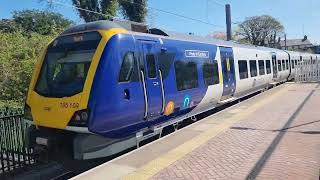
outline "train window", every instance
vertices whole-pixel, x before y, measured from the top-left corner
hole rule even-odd
[[[248,72],[247,61],[245,60],[240,60],[238,61],[239,71],[240,79],[244,79],[248,78]]]
[[[286,60],[286,69],[289,69],[289,60]]]
[[[215,62],[205,62],[203,65],[203,74],[206,87],[207,86],[217,84],[219,84],[219,80],[218,65],[217,61],[213,61]]]
[[[271,72],[271,61],[270,60],[266,60],[266,68],[267,74],[270,74]]]
[[[155,78],[156,76],[156,67],[155,56],[152,54],[147,54],[146,57],[147,66],[148,70],[148,78]]]
[[[259,69],[259,75],[265,75],[265,69],[264,60],[260,60],[258,61]]]
[[[295,67],[294,60],[291,61],[292,69],[296,68]]]
[[[282,70],[285,70],[286,69],[285,64],[285,60],[282,60]]]
[[[295,60],[295,65],[299,64],[298,63],[298,60]]]
[[[119,77],[119,82],[137,81],[138,81],[138,77],[136,65],[134,56],[133,52],[129,52],[127,53],[126,53],[123,59],[123,61],[121,67]]]
[[[177,61],[176,60],[175,65],[176,84],[178,91],[195,88],[198,86],[198,77],[197,66],[195,62],[190,62],[192,61],[187,62],[181,61]]]
[[[281,60],[278,60],[278,71],[282,71]]]
[[[165,79],[168,77],[169,73],[169,72],[174,61],[175,54],[174,53],[170,53],[166,52],[164,53],[159,53],[158,56],[158,62],[159,68],[162,72],[162,78]]]
[[[257,65],[256,60],[251,60],[249,61],[250,67],[250,73],[251,77],[253,77],[257,76]]]

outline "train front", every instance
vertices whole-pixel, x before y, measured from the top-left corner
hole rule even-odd
[[[90,117],[90,107],[88,107],[90,92],[96,70],[105,45],[110,37],[121,31],[121,29],[97,30],[90,30],[90,28],[95,29],[92,24],[85,24],[80,27],[76,27],[71,30],[67,30],[49,44],[37,63],[31,81],[28,92],[25,108],[25,119],[32,125],[28,130],[27,142],[29,146],[35,147],[39,147],[62,152],[64,147],[68,149],[72,148],[74,152],[74,157],[78,159],[84,159],[82,151],[90,151],[91,146],[95,148],[95,142],[101,141],[98,136],[93,136],[88,130],[88,120]],[[90,141],[92,145],[85,145]]]

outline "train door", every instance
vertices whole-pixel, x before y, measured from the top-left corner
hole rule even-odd
[[[142,54],[142,56],[140,60],[140,64],[143,64],[140,73],[141,74],[144,91],[145,103],[145,119],[150,120],[155,119],[160,116],[162,109],[163,100],[162,87],[163,87],[162,82],[161,72],[159,71],[157,54],[161,51],[161,47],[160,43],[152,41],[139,41],[140,45]]]
[[[272,58],[273,72],[273,78],[277,78],[278,71],[277,68],[276,54],[274,53],[272,53]]]
[[[220,47],[220,53],[222,69],[223,83],[223,91],[221,100],[224,100],[229,98],[233,96],[236,88],[236,81],[234,63],[234,59],[233,52],[232,48],[226,47]]]

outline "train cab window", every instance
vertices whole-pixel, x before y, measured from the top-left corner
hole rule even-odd
[[[282,60],[282,70],[285,70],[286,69],[285,64],[285,60]]]
[[[271,61],[270,60],[266,60],[266,68],[267,74],[271,74]]]
[[[123,59],[120,71],[119,78],[119,82],[137,81],[138,81],[138,74],[134,56],[133,52],[129,52],[127,53],[126,53]]]
[[[282,71],[281,60],[276,61],[278,62],[278,71]]]
[[[240,60],[238,61],[239,71],[240,79],[244,79],[248,78],[248,70],[247,61],[245,60]]]
[[[289,60],[286,60],[286,69],[289,69]]]
[[[185,89],[190,89],[198,87],[198,76],[197,67],[196,63],[191,61],[187,62],[183,61],[176,61],[174,65],[175,65],[176,84],[178,91],[187,90]]]
[[[148,78],[155,78],[157,76],[156,73],[156,67],[155,56],[152,54],[147,54],[146,57],[147,66],[148,70]]]
[[[265,75],[265,69],[264,60],[260,60],[258,61],[259,69],[259,75]]]
[[[257,76],[257,65],[256,60],[251,60],[249,61],[250,67],[250,73],[251,77],[253,77]]]
[[[203,65],[203,73],[204,81],[206,86],[217,84],[219,84],[219,78],[218,65],[217,61],[213,61],[215,62],[205,62]]]

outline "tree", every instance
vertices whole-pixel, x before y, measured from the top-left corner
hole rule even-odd
[[[265,46],[267,42],[274,42],[275,38],[275,35],[281,33],[285,30],[284,29],[283,25],[276,19],[268,15],[263,15],[261,16],[255,16],[247,18],[246,19],[246,20],[238,25],[238,29],[236,33],[238,36],[242,36],[244,40],[254,45]]]
[[[147,0],[72,0],[72,3],[77,7],[81,8],[81,9],[77,9],[79,16],[87,22],[89,22],[99,20],[110,20],[115,16],[117,15],[117,11],[120,10],[123,16],[128,19],[132,21],[139,22],[143,22],[145,21],[145,17],[147,13]],[[82,9],[85,9],[90,11],[86,11]]]
[[[30,81],[33,69],[35,65],[36,61],[39,56],[41,51],[54,36],[55,35],[41,35],[36,33],[32,33],[27,36],[24,35],[23,32],[16,32],[10,33],[0,32],[0,107],[1,105],[1,101],[12,101],[22,103],[24,100]]]
[[[10,19],[3,19],[1,20],[0,21],[0,31],[8,33],[13,33],[21,30],[21,27],[18,25],[17,24],[14,20]]]
[[[44,11],[34,10],[25,10],[21,11],[14,11],[13,13],[13,17],[12,21],[18,26],[25,32],[29,34],[30,33],[34,32],[42,35],[46,35],[57,34],[59,33],[72,24],[72,21],[69,20],[63,17],[61,14],[57,13]]]
[[[61,14],[44,11],[30,10],[26,10],[22,11],[17,11],[13,13],[13,17],[10,19],[1,19],[0,22],[0,107],[7,106],[12,106],[19,107],[23,106],[24,99],[29,85],[33,69],[42,49],[46,46],[48,42],[54,38],[59,33],[72,24],[72,21],[64,18]]]
[[[77,9],[79,16],[87,22],[88,22],[107,19],[107,20],[111,20],[116,15],[118,7],[118,3],[117,0],[72,0],[72,3],[81,9],[78,9]],[[89,11],[80,10],[84,9],[91,10]],[[92,13],[94,12],[98,12],[96,13]],[[89,12],[92,11],[94,11],[93,12]]]
[[[139,22],[143,22],[145,21],[145,17],[147,13],[147,7],[146,9],[147,4],[146,0],[134,0],[130,1],[126,0],[119,0],[119,3],[121,7],[122,13],[126,18],[132,21]]]

